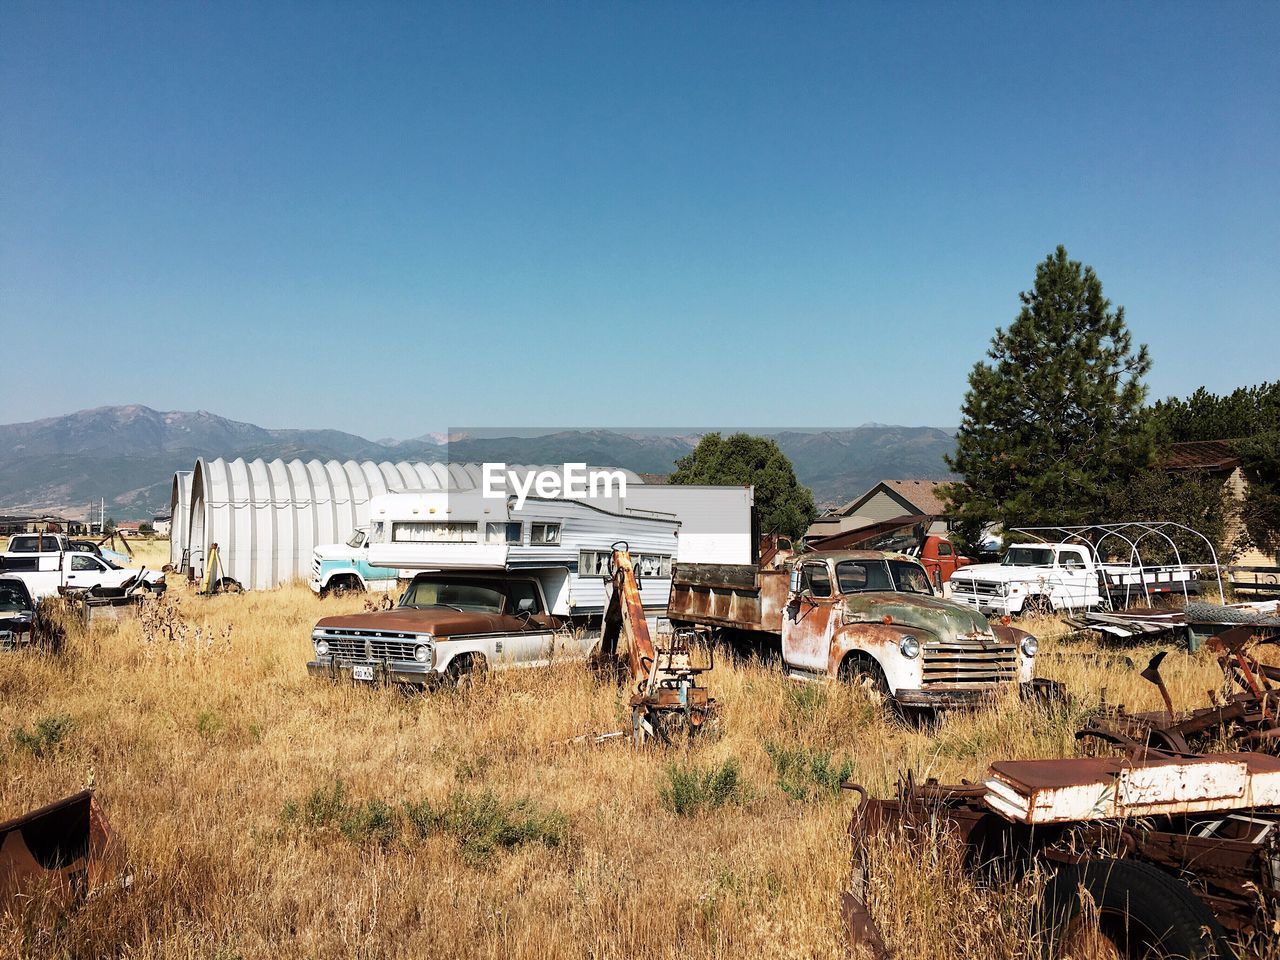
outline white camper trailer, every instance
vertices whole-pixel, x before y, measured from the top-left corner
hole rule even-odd
[[[581,501],[529,497],[519,509],[512,499],[483,498],[478,490],[459,493],[391,494],[374,498],[370,505],[370,526],[367,559],[371,566],[410,576],[422,570],[466,570],[521,571],[535,575],[544,589],[550,613],[559,616],[585,617],[603,612],[606,601],[604,585],[613,543],[627,542],[643,587],[647,609],[665,610],[676,552],[679,523],[672,515],[614,513]]]

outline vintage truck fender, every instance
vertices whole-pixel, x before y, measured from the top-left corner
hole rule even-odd
[[[886,624],[878,622],[856,622],[840,626],[832,637],[827,675],[837,679],[846,660],[859,656],[868,656],[881,668],[891,694],[900,689],[918,689],[923,684],[923,668],[921,658],[906,658],[901,651],[900,644],[903,636],[912,636],[922,644],[932,638],[932,634],[922,629],[898,624]]]

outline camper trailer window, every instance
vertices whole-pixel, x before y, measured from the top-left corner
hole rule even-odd
[[[672,558],[668,555],[636,554],[632,553],[632,563],[637,576],[652,578],[669,579],[671,575]],[[584,577],[609,577],[612,552],[608,550],[580,550],[578,573]]]
[[[397,522],[392,525],[393,542],[442,543],[476,543],[478,538],[478,523],[422,522]]]
[[[520,544],[522,540],[522,522],[491,522],[486,524],[486,544]]]
[[[530,541],[531,545],[559,545],[561,528],[559,523],[531,523]]]

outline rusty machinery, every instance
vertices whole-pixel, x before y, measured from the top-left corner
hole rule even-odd
[[[964,870],[985,885],[1019,880],[1035,869],[1048,878],[1034,913],[1034,933],[1042,956],[1074,956],[1091,947],[1098,956],[1127,957],[1234,958],[1238,942],[1252,955],[1255,944],[1273,935],[1272,920],[1280,889],[1280,759],[1255,752],[1179,758],[1086,758],[993,762],[984,784],[900,781],[895,798],[862,800],[852,817],[853,881],[841,905],[851,946],[866,946],[878,960],[893,957],[871,912],[871,839],[920,847],[935,842],[960,848]]]
[[[923,845],[933,839],[959,844],[968,871],[987,881],[1017,879],[1037,867],[1049,876],[1036,915],[1037,933],[1048,953],[1103,945],[1110,956],[1234,957],[1238,941],[1250,955],[1258,942],[1275,937],[1274,919],[1280,906],[1280,758],[1264,752],[1202,753],[1225,742],[1269,749],[1280,742],[1280,668],[1262,663],[1249,651],[1263,637],[1246,625],[1209,639],[1233,691],[1221,697],[1210,691],[1212,705],[1178,714],[1159,671],[1165,653],[1154,656],[1141,675],[1159,689],[1166,709],[1142,713],[1106,708],[1076,735],[1081,742],[1114,748],[1116,755],[992,763],[985,783],[943,784],[900,778],[895,798],[878,800],[849,784],[862,798],[849,827],[854,844],[853,882],[841,905],[851,943],[867,946],[878,959],[891,955],[870,912],[867,850],[873,836]],[[1081,921],[1091,909],[1097,929],[1082,930]],[[1082,891],[1094,901],[1085,907]]]
[[[655,739],[664,743],[685,742],[706,729],[715,716],[716,702],[699,683],[700,675],[712,668],[709,648],[702,647],[691,629],[659,635],[655,644],[645,617],[639,586],[626,543],[616,543],[613,548],[609,578],[613,587],[604,616],[601,646],[602,658],[621,663],[631,694],[632,741],[638,746]],[[695,663],[695,657],[705,651],[706,663]]]
[[[1252,652],[1258,644],[1272,639],[1246,624],[1226,630],[1208,639],[1205,646],[1216,654],[1224,674],[1225,694],[1208,691],[1210,705],[1177,714],[1159,668],[1167,654],[1163,650],[1154,656],[1140,675],[1158,688],[1164,703],[1164,711],[1130,712],[1123,706],[1105,707],[1075,735],[1084,742],[1104,743],[1136,757],[1152,751],[1170,755],[1190,755],[1202,751],[1216,740],[1227,739],[1249,748],[1272,751],[1280,746],[1280,668],[1261,662]]]

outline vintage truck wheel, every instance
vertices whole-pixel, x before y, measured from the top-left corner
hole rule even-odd
[[[446,676],[450,684],[460,691],[473,689],[479,682],[487,666],[484,658],[477,654],[463,654],[456,657],[451,661],[446,669]]]
[[[1100,859],[1062,866],[1046,885],[1035,919],[1038,944],[1044,958],[1092,957],[1143,960],[1169,958],[1234,960],[1236,955],[1207,905],[1184,883],[1149,863],[1125,859]]]
[[[862,690],[875,702],[883,702],[890,694],[888,683],[883,670],[875,660],[868,656],[860,654],[851,654],[842,663],[840,669],[840,679]]]
[[[347,575],[333,577],[322,592],[322,595],[342,596],[353,593],[364,592],[364,588],[358,577]]]

